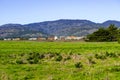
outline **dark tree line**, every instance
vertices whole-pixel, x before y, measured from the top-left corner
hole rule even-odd
[[[95,41],[99,42],[108,41],[106,42],[114,41],[118,41],[118,40],[120,37],[120,29],[119,29],[113,24],[112,24],[107,28],[100,28],[96,31],[89,35],[87,35],[87,39],[85,40],[90,41]]]

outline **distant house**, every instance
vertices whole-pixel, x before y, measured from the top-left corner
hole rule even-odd
[[[47,40],[58,40],[58,37],[56,36],[49,36]]]
[[[74,36],[68,36],[64,39],[69,40],[75,40],[76,37]]]
[[[67,38],[65,36],[61,36],[60,35],[59,40],[65,40]]]
[[[14,38],[11,40],[15,40],[16,41],[21,39],[19,38]]]
[[[58,40],[58,37],[56,36],[54,36],[54,40]]]
[[[80,40],[84,38],[85,37],[80,37],[72,36],[68,36],[64,39],[69,40]]]
[[[27,40],[37,40],[37,38],[30,38]]]
[[[83,40],[84,36],[80,37],[76,37],[76,40]]]
[[[46,38],[44,37],[38,37],[37,40],[42,41],[46,40]]]
[[[9,41],[13,39],[10,38],[5,38],[4,41]]]

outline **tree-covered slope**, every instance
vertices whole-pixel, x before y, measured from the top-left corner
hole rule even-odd
[[[110,25],[110,24],[114,24],[118,27],[120,27],[120,22],[118,21],[112,21],[110,20],[103,23],[97,23],[87,20],[72,20],[66,19],[62,19],[60,20],[52,21],[48,21],[36,23],[27,24],[23,25],[19,24],[7,24],[0,26],[0,38],[9,37],[36,37],[50,35],[65,36],[73,35],[78,36],[84,36],[91,33],[95,31],[100,27],[106,27]]]

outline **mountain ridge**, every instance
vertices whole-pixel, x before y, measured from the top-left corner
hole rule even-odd
[[[98,28],[103,27],[107,27],[111,24],[115,24],[118,27],[120,27],[120,21],[113,20],[109,20],[102,23],[96,23],[89,20],[83,20],[75,19],[77,20],[69,19],[58,19],[60,20],[51,21],[47,21],[34,23],[26,24],[22,25],[24,24],[11,24],[13,23],[2,25],[0,27],[0,38],[11,37],[32,37],[47,36],[51,35],[62,36],[67,36],[71,35],[80,36],[84,36],[93,32],[97,30]]]

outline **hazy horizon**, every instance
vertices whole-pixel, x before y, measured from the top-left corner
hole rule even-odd
[[[37,22],[51,21],[55,20],[64,19],[72,19],[85,20],[89,20],[96,23],[100,23],[104,22],[108,20],[115,20],[120,21],[120,15],[119,17],[120,11],[119,9],[120,5],[120,1],[118,0],[11,0],[0,0],[0,9],[1,13],[0,18],[0,25],[11,23],[24,24],[32,23]]]

